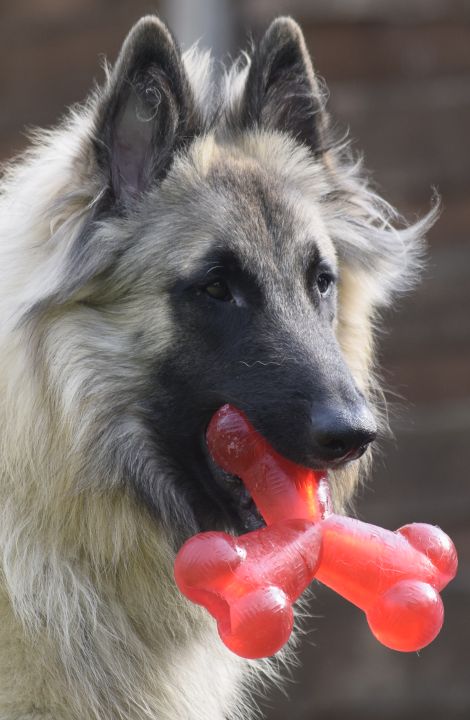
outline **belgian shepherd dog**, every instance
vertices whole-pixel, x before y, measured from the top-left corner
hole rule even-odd
[[[300,464],[328,470],[337,510],[345,506],[364,472],[380,420],[380,389],[374,375],[374,331],[381,309],[414,280],[423,237],[436,212],[410,227],[371,188],[345,142],[335,139],[325,107],[325,91],[314,72],[300,28],[290,17],[275,20],[251,55],[245,53],[217,80],[209,54],[193,49],[182,55],[170,32],[158,18],[148,15],[133,27],[104,83],[54,130],[36,133],[30,150],[3,170],[0,211],[0,720],[217,720],[250,717],[250,691],[262,677],[276,677],[280,661],[247,662],[222,647],[211,619],[177,593],[172,572],[174,556],[184,539],[202,529],[225,529],[239,534],[260,525],[259,513],[236,479],[220,472],[209,462],[204,433],[213,412],[227,401],[236,405],[279,452]]]

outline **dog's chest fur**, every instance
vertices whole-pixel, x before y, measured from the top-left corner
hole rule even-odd
[[[0,610],[2,621],[0,628],[0,718],[48,717],[67,720],[71,718],[110,720],[118,718],[129,720],[173,720],[177,718],[224,720],[228,717],[248,717],[248,703],[242,700],[243,685],[254,672],[241,660],[224,648],[217,635],[215,625],[199,608],[192,606],[177,593],[171,577],[171,552],[161,538],[157,544],[138,547],[127,557],[126,566],[110,569],[109,577],[90,583],[90,567],[80,567],[80,559],[57,560],[55,568],[51,559],[44,560],[42,583],[36,576],[31,604],[38,605],[42,596],[52,615],[56,604],[57,618],[45,620],[42,628],[40,617],[35,618],[34,641],[29,638],[3,590],[0,596]],[[28,614],[24,587],[22,614]],[[142,529],[147,520],[142,516],[139,523]],[[62,633],[65,620],[68,625],[67,634]]]

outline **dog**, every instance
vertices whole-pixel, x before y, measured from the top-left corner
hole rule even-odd
[[[381,390],[374,371],[374,330],[381,310],[414,282],[422,250],[422,239],[436,218],[436,209],[410,227],[373,191],[344,139],[336,139],[325,107],[326,91],[315,73],[299,26],[290,18],[275,19],[252,54],[243,54],[217,81],[209,54],[194,48],[182,55],[170,31],[156,16],[145,16],[134,26],[104,84],[54,130],[36,133],[30,150],[3,170],[0,206],[0,720],[219,720],[251,717],[253,689],[277,678],[293,649],[272,660],[253,662],[236,657],[221,645],[211,619],[179,595],[171,572],[176,551],[185,539],[200,530],[223,529],[237,534],[260,526],[260,516],[238,481],[218,470],[209,459],[204,438],[211,415],[226,401],[238,406],[279,453],[305,466],[327,469],[336,509],[345,508],[367,467],[371,444],[381,426]]]

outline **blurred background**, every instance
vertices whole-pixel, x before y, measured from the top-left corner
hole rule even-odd
[[[67,106],[84,98],[94,79],[103,80],[100,64],[103,56],[113,60],[130,25],[144,13],[157,11],[169,22],[184,48],[199,38],[220,60],[246,46],[250,35],[256,39],[275,14],[290,14],[301,23],[318,72],[325,78],[330,90],[329,109],[342,128],[349,128],[356,148],[364,152],[367,166],[382,194],[412,220],[429,208],[433,187],[437,188],[443,200],[443,212],[429,239],[428,267],[422,285],[383,320],[386,330],[381,339],[381,360],[386,386],[403,399],[392,420],[395,441],[385,443],[372,480],[357,503],[358,516],[391,529],[416,519],[440,525],[453,537],[460,554],[460,575],[445,592],[446,622],[439,639],[418,654],[402,655],[383,648],[371,637],[361,613],[328,591],[319,589],[310,628],[302,646],[300,667],[295,670],[286,695],[274,690],[263,706],[268,720],[334,720],[344,718],[351,720],[453,720],[470,718],[470,485],[468,481],[470,458],[470,0],[215,0],[0,0],[0,159],[6,159],[25,147],[24,127],[55,123]]]

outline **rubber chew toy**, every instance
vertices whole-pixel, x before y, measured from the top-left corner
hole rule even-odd
[[[223,533],[211,532],[199,534],[190,539],[179,552],[175,565],[175,578],[180,589],[189,599],[206,607],[217,621],[219,634],[226,646],[242,657],[255,658],[273,655],[288,641],[293,627],[292,603],[298,598],[312,580],[318,565],[321,542],[321,529],[306,520],[290,520],[248,533],[238,538]]]
[[[216,463],[226,471],[241,478],[267,523],[267,527],[236,538],[223,533],[204,533],[191,538],[179,552],[175,565],[175,578],[180,589],[191,600],[205,606],[217,621],[220,636],[228,647],[243,657],[256,658],[273,654],[287,641],[293,625],[292,604],[315,577],[363,610],[373,633],[380,642],[395,650],[416,651],[430,643],[441,630],[443,619],[443,606],[439,593],[456,574],[457,556],[452,541],[437,527],[419,523],[407,525],[394,532],[331,512],[328,485],[323,474],[298,466],[279,455],[252,427],[241,412],[225,405],[213,417],[207,432],[208,447]]]

